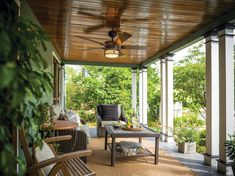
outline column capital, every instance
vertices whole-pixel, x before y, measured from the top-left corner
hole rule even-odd
[[[165,63],[165,58],[163,57],[161,57],[160,62],[161,64]]]
[[[218,43],[218,38],[217,34],[210,34],[212,35],[208,35],[205,40],[205,44],[210,43],[214,42],[212,43]]]
[[[148,67],[146,66],[142,66],[138,69],[143,70],[147,70]]]
[[[165,55],[164,54],[165,61],[173,61],[172,57],[175,55],[173,53],[169,53]]]
[[[65,65],[63,64],[62,63],[60,67],[61,71],[63,69],[65,69]]]
[[[204,34],[204,38],[205,38],[212,36],[217,36],[218,34],[219,33],[215,30],[211,30],[213,31],[210,31]]]
[[[218,27],[217,31],[218,29],[218,36],[219,38],[224,36],[233,37],[234,37],[234,31],[235,25],[233,24],[227,24],[223,25],[219,27]]]
[[[131,68],[132,72],[132,73],[136,73],[137,72],[137,68]]]

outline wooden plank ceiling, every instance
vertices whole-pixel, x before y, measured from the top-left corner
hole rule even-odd
[[[140,0],[54,0],[41,1],[37,0],[28,0],[30,6],[33,11],[46,32],[49,36],[60,56],[66,61],[78,61],[83,62],[106,63],[131,64],[140,64],[162,51],[192,34],[221,16],[234,9],[235,5],[235,0],[186,0],[176,0],[172,1],[166,0],[148,0],[144,1]],[[82,36],[103,43],[111,38],[107,34],[112,28],[119,31],[126,32],[132,35],[123,45],[129,45],[146,46],[146,49],[120,49],[124,55],[114,59],[104,57],[104,49],[90,49],[104,46],[75,36]]]

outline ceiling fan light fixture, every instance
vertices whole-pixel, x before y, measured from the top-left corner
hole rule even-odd
[[[111,58],[115,58],[119,57],[120,53],[120,50],[116,48],[107,48],[109,49],[105,49],[104,53],[105,57]]]

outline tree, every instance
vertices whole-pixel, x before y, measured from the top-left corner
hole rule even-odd
[[[194,46],[188,52],[190,53],[178,63],[179,64],[174,67],[174,95],[175,101],[179,101],[182,102],[193,111],[196,112],[200,112],[201,108],[205,109],[206,105],[205,100],[205,88],[206,84],[205,79],[205,53],[200,49],[203,47],[203,43],[201,42]]]
[[[149,109],[148,110],[148,115],[149,121],[153,121],[154,122],[158,119],[160,104],[160,78],[156,70],[156,68],[150,67],[148,67],[148,102]]]
[[[87,74],[85,74],[82,72],[78,74],[71,68],[66,68],[67,80],[66,91],[67,89],[66,98],[66,108],[77,110],[82,111],[84,116],[87,114],[84,111],[88,112],[93,111],[92,117],[88,117],[86,118],[92,121],[95,121],[94,113],[97,105],[100,104],[122,104],[124,110],[126,114],[130,114],[132,109],[131,108],[131,69],[127,68],[104,67],[86,66],[85,65],[84,69]],[[150,119],[156,120],[157,114],[159,107],[160,97],[159,78],[156,72],[155,68],[148,67],[148,98],[149,112],[148,112]]]

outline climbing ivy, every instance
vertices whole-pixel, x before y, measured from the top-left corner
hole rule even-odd
[[[16,157],[12,140],[12,135],[16,129],[24,127],[28,131],[30,128],[30,134],[33,140],[36,144],[40,144],[40,136],[38,132],[38,125],[44,120],[37,108],[44,100],[42,99],[51,92],[52,85],[51,82],[52,75],[47,71],[47,63],[46,59],[42,57],[41,52],[45,52],[46,48],[45,43],[48,39],[40,28],[32,22],[17,15],[17,7],[14,0],[4,0],[0,2],[0,84],[0,160],[0,175],[16,175],[16,162],[23,166],[23,161],[19,158]]]

